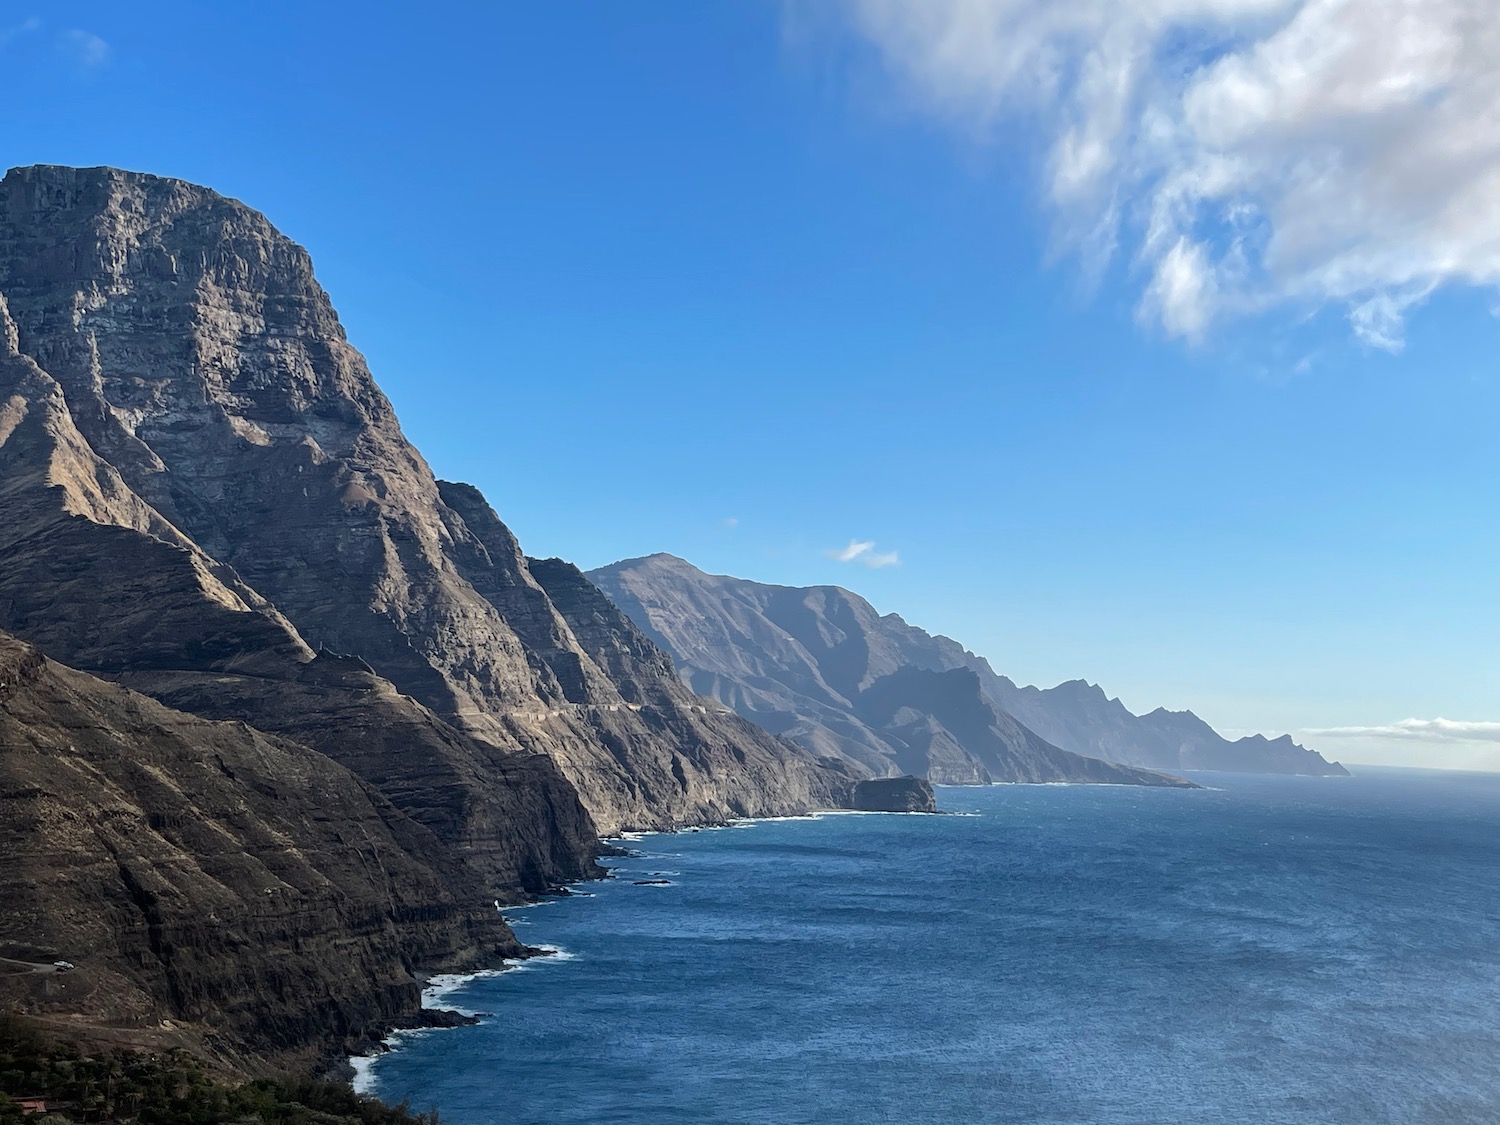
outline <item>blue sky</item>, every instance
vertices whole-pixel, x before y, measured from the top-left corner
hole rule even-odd
[[[1299,182],[1238,160],[1247,207],[1222,207],[1198,148],[1144,153],[1146,110],[1122,124],[1087,98],[1088,52],[1075,87],[1051,87],[997,52],[1021,31],[1064,45],[1135,34],[1157,53],[1191,39],[1181,27],[1046,27],[1008,0],[958,38],[952,23],[986,0],[843,0],[822,7],[743,0],[647,4],[562,4],[72,4],[64,14],[7,4],[0,15],[4,163],[111,164],[190,179],[246,201],[307,247],[352,336],[438,475],[479,484],[530,551],[589,566],[666,549],[712,571],[789,584],[842,583],[927,629],[952,634],[1021,682],[1098,681],[1136,710],[1189,707],[1229,731],[1351,732],[1298,735],[1336,758],[1499,768],[1500,604],[1500,385],[1493,278],[1464,231],[1411,219],[1435,189],[1413,186],[1398,224],[1356,193],[1386,171],[1345,164],[1345,182]],[[1245,124],[1205,90],[1142,86],[1224,152],[1246,134],[1292,167],[1316,122]],[[1280,45],[1260,24],[1252,63]],[[1359,150],[1379,148],[1382,108]],[[1403,719],[1467,723],[1395,729]]]

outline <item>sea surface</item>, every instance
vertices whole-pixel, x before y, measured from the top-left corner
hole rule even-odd
[[[1494,1125],[1500,1121],[1500,775],[1363,769],[1351,780],[1195,774],[1204,791],[1051,785],[939,789],[941,816],[835,815],[633,840],[638,857],[610,861],[615,877],[575,896],[509,912],[523,941],[565,951],[517,970],[447,986],[443,1004],[491,1014],[477,1027],[406,1034],[362,1076],[380,1098],[438,1110],[445,1125],[745,1123],[755,1125],[995,1122],[1034,1125]]]

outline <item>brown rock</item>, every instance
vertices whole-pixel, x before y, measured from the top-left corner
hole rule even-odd
[[[0,633],[0,957],[0,999],[39,1015],[69,1014],[77,1024],[154,1028],[164,1019],[187,1022],[218,1053],[246,1068],[309,1062],[419,1013],[421,988],[414,972],[492,965],[523,950],[473,879],[429,831],[402,814],[369,785],[319,753],[237,723],[214,723],[167,709],[151,699],[45,660],[34,648]],[[58,959],[77,967],[65,975],[18,971],[15,960],[49,965]]]

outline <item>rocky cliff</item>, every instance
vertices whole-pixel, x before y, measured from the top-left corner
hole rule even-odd
[[[1125,781],[1132,770],[1214,769],[1339,775],[1344,769],[1286,738],[1225,740],[1190,712],[1158,711],[1139,717],[1080,680],[1051,689],[1021,688],[993,671],[988,662],[945,636],[927,634],[893,614],[881,616],[861,597],[838,587],[779,587],[704,573],[681,559],[665,554],[624,561],[588,574],[655,641],[673,655],[687,683],[756,722],[825,754],[841,754],[878,772],[908,771],[940,781],[1011,780]]]
[[[479,966],[518,948],[491,906],[598,874],[599,835],[847,805],[863,772],[774,737],[686,690],[666,657],[571,566],[530,560],[476,489],[436,481],[345,334],[303,251],[248,207],[193,184],[108,169],[13,169],[0,184],[0,627],[36,648],[7,639],[0,735],[3,853],[1,939],[20,958],[63,956],[80,967],[50,994],[19,985],[24,1003],[113,1021],[179,1019],[260,1058],[309,1055],[414,1012],[418,968]]]
[[[18,475],[0,534],[0,622],[59,658],[202,713],[272,725],[351,765],[451,842],[481,853],[530,809],[555,831],[520,855],[493,856],[487,874],[499,885],[517,871],[577,871],[575,817],[547,762],[573,783],[599,831],[666,827],[751,813],[804,811],[826,803],[844,781],[801,749],[727,722],[683,696],[660,653],[615,652],[608,672],[592,657],[534,576],[513,537],[474,489],[438,483],[347,338],[303,251],[248,207],[191,184],[112,170],[41,167],[13,170],[0,185],[0,291],[6,303],[2,394],[13,422],[0,428],[1,454]],[[367,725],[421,733],[416,748],[374,745],[327,718],[374,702],[389,715]],[[359,664],[320,668],[317,653],[348,654]],[[61,575],[39,580],[42,543]]]
[[[745,717],[827,756],[836,756],[881,775],[909,773],[938,783],[1045,782],[1067,781],[1153,785],[1187,785],[1181,779],[1070,752],[1040,738],[982,693],[978,677],[966,668],[944,668],[913,662],[867,601],[836,587],[795,588],[771,586],[706,574],[674,556],[658,555],[605,567],[588,575],[629,617],[673,654],[686,680],[696,691],[715,697]]]
[[[523,951],[475,879],[433,836],[354,774],[312,750],[239,724],[208,722],[45,659],[36,649],[0,633],[0,958],[0,999],[62,1027],[159,1028],[165,1019],[235,1066],[304,1063],[420,1014],[418,971],[488,965]],[[43,970],[58,959],[78,966],[63,975]]]
[[[907,813],[937,813],[936,797],[931,784],[925,780],[909,776],[894,778],[878,778],[861,781],[855,787],[852,804],[855,809],[861,811]]]

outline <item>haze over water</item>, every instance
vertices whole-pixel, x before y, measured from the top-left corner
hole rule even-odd
[[[1500,1119],[1500,776],[1366,769],[1350,780],[1198,775],[1209,791],[1030,785],[939,790],[945,817],[841,815],[639,840],[640,856],[613,862],[616,877],[579,896],[513,912],[523,941],[563,947],[572,956],[467,984],[445,1002],[493,1014],[478,1027],[414,1035],[374,1066],[374,1092],[458,1123],[893,1123],[971,1121],[1049,1125],[1447,1125]]]

